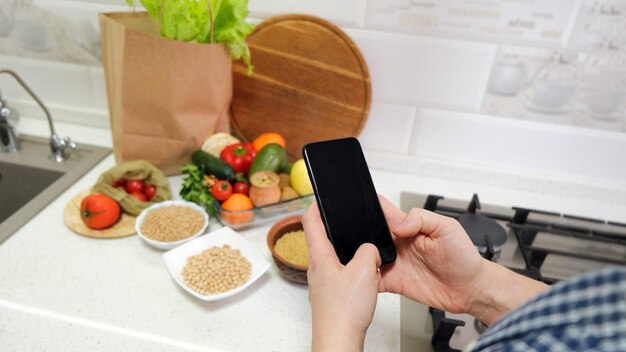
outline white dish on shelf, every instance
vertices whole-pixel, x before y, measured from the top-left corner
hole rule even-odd
[[[572,111],[573,105],[570,101],[564,105],[560,107],[551,107],[541,106],[536,104],[524,95],[520,95],[523,107],[530,111],[543,114],[557,115],[558,114],[565,114]]]
[[[590,111],[589,109],[589,115],[593,118],[599,120],[610,122],[611,121],[616,121],[622,119],[626,119],[626,110],[624,109],[620,109],[611,113],[604,114],[596,112]]]
[[[229,227],[224,227],[220,229],[212,232],[188,242],[163,254],[163,258],[170,274],[176,283],[193,296],[204,301],[214,301],[233,296],[249,287],[267,271],[271,264],[257,249],[244,238]],[[221,246],[227,243],[231,248],[240,250],[241,255],[247,259],[251,264],[252,270],[250,277],[246,283],[229,291],[212,295],[204,295],[195,291],[185,283],[182,275],[182,271],[187,262],[189,257],[200,254],[204,250],[208,249],[215,246]]]
[[[157,248],[166,250],[174,248],[199,236],[203,234],[208,226],[209,222],[209,218],[204,208],[194,203],[182,200],[169,200],[171,201],[166,201],[155,204],[143,210],[138,216],[135,222],[135,229],[139,237],[143,239],[147,243]],[[169,206],[184,206],[196,210],[202,214],[204,218],[204,223],[201,229],[190,237],[177,241],[168,242],[156,241],[145,236],[141,231],[141,225],[148,213],[154,210]]]

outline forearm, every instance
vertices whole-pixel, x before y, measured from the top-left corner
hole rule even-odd
[[[316,327],[314,323],[312,342],[312,352],[330,351],[347,352],[359,352],[364,350],[364,341],[365,335],[360,333],[345,332],[335,329],[328,329],[325,331],[321,328]]]
[[[468,312],[488,325],[492,324],[505,314],[523,304],[535,296],[549,288],[549,286],[539,281],[534,280],[514,272],[498,264],[486,261],[487,270],[484,279],[483,288],[476,297]]]

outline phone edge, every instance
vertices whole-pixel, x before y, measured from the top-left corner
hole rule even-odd
[[[328,221],[324,212],[322,203],[321,203],[318,195],[319,191],[318,192],[318,187],[311,169],[306,148],[312,144],[319,143],[317,142],[311,142],[313,143],[308,143],[304,145],[302,149],[302,153],[306,168],[313,187],[317,206],[322,219],[323,224],[326,232],[327,237],[333,246],[334,249],[334,242],[329,229]]]

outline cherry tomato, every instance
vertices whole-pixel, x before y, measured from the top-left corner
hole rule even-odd
[[[147,201],[147,198],[145,194],[141,192],[131,192],[130,195],[134,197],[143,202]]]
[[[235,183],[233,187],[233,193],[243,194],[244,195],[248,195],[250,187],[248,183],[239,181]]]
[[[104,229],[109,227],[116,223],[120,217],[121,209],[118,203],[112,198],[106,195],[100,194],[93,194],[84,198],[81,202],[81,218],[87,227],[94,229]]]
[[[125,178],[121,178],[116,180],[112,183],[112,187],[119,188],[117,187],[121,187],[124,188],[126,184],[127,180]]]
[[[125,187],[126,192],[129,193],[138,192],[142,192],[145,188],[145,183],[143,180],[137,179],[135,180],[127,180]]]
[[[227,181],[222,180],[217,182],[211,187],[211,191],[214,198],[219,201],[224,201],[229,198],[232,194],[232,187],[228,181]]]
[[[143,192],[147,198],[147,200],[150,200],[155,196],[156,192],[156,186],[152,184],[148,184]]]

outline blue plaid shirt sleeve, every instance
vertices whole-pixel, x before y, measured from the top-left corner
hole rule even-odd
[[[614,267],[590,273],[558,283],[548,290],[500,319],[482,335],[471,349],[472,352],[521,351],[527,352],[538,351],[602,351],[611,352],[626,351],[626,267]]]

